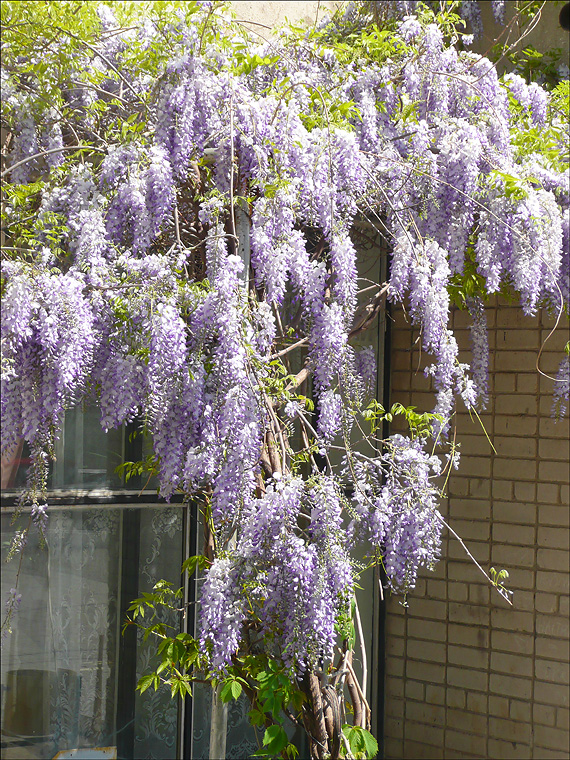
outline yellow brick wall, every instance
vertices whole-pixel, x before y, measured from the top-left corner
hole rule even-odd
[[[554,321],[545,316],[524,317],[518,308],[497,301],[487,309],[491,349],[490,404],[481,418],[497,452],[493,453],[479,424],[462,409],[457,415],[456,428],[462,451],[460,470],[451,477],[442,511],[483,567],[505,568],[510,572],[509,586],[514,592],[512,608],[493,590],[454,537],[444,534],[442,559],[434,573],[424,572],[405,609],[394,596],[387,601],[385,752],[386,758],[569,758],[569,486],[568,419],[555,423],[550,417],[553,382],[536,372],[537,354]],[[431,409],[434,399],[422,370],[427,358],[420,355],[417,330],[411,330],[400,312],[394,315],[392,361],[392,400]],[[568,334],[564,324],[543,347],[539,367],[548,375],[556,372]],[[456,311],[453,321],[461,346],[469,346],[466,314]]]

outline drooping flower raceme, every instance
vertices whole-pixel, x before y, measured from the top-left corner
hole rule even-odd
[[[245,621],[298,676],[332,654],[338,621],[348,616],[356,571],[348,552],[360,543],[373,562],[382,562],[393,590],[411,590],[421,567],[432,567],[438,556],[442,523],[437,511],[441,466],[426,436],[393,435],[363,456],[349,441],[376,386],[377,363],[370,347],[356,352],[349,343],[379,306],[361,300],[379,284],[359,265],[357,225],[367,241],[383,238],[390,260],[385,292],[392,303],[404,305],[432,362],[427,370],[436,393],[434,436],[443,441],[458,398],[470,408],[486,401],[488,357],[482,295],[513,287],[526,314],[544,305],[557,312],[568,304],[568,181],[555,154],[564,155],[565,130],[556,122],[547,152],[525,137],[555,120],[548,91],[511,73],[502,80],[489,60],[449,45],[431,13],[411,1],[383,3],[391,53],[356,67],[339,59],[338,39],[372,21],[371,13],[357,6],[302,41],[240,42],[236,27],[226,26],[223,46],[218,26],[226,23],[202,3],[165,25],[153,16],[136,30],[137,47],[159,53],[132,67],[126,35],[113,35],[114,12],[100,8],[104,35],[80,55],[85,70],[71,92],[55,66],[51,85],[70,106],[63,121],[42,99],[42,80],[22,91],[16,55],[3,75],[7,121],[14,136],[6,213],[10,241],[2,266],[2,450],[10,454],[24,437],[31,449],[29,496],[38,528],[43,528],[48,455],[67,409],[84,402],[98,404],[104,430],[136,421],[150,437],[162,497],[201,495],[214,554],[201,591],[200,638],[214,670],[227,669],[242,640]],[[464,289],[471,298],[472,367],[459,360],[459,346],[450,325],[450,292]],[[568,364],[562,364],[555,386],[555,405],[561,413],[568,401]],[[479,17],[475,3],[461,3],[459,10],[478,33]],[[65,150],[74,134],[85,147],[79,155]],[[344,470],[332,454],[339,445],[346,453]],[[50,160],[33,158],[40,149],[53,149]],[[500,19],[502,2],[492,6]],[[256,54],[245,58],[243,44]]]

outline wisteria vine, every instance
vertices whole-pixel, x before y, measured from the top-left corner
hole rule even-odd
[[[450,35],[424,3],[383,3],[384,31],[370,26],[369,3],[360,3],[304,35],[260,40],[229,20],[220,3],[184,3],[167,20],[158,13],[124,31],[111,6],[97,4],[94,38],[85,46],[70,33],[49,42],[55,53],[75,41],[78,60],[34,76],[20,68],[22,57],[8,36],[3,56],[3,123],[9,132],[3,206],[5,231],[2,261],[2,456],[10,456],[24,438],[34,459],[25,496],[40,530],[45,524],[47,463],[67,410],[80,403],[98,404],[104,430],[137,420],[151,438],[162,497],[200,495],[211,546],[201,600],[199,642],[212,673],[226,673],[247,636],[264,640],[294,677],[303,680],[334,654],[341,619],[350,618],[357,568],[350,552],[363,545],[371,564],[382,564],[390,589],[406,592],[414,587],[419,567],[431,568],[438,559],[442,522],[437,515],[443,473],[458,457],[443,454],[457,399],[471,409],[487,404],[488,350],[483,300],[506,287],[518,294],[523,312],[568,310],[568,136],[553,94],[513,73],[500,78],[490,60],[470,52],[467,35]],[[385,300],[405,306],[433,363],[428,369],[437,399],[431,426],[378,438],[365,451],[351,445],[351,428],[373,418],[375,432],[385,412],[374,404],[376,369],[372,348],[355,350],[351,341],[368,327]],[[355,231],[364,220],[390,248],[389,279],[371,286],[359,277]],[[473,363],[461,364],[450,322],[450,292],[463,289],[472,324]],[[555,381],[554,402],[559,414],[567,407],[569,370],[566,356]],[[449,4],[464,15],[477,35],[481,23],[476,2]],[[341,40],[345,29],[357,35],[351,50]],[[375,38],[374,54],[353,30]],[[330,464],[338,447],[345,454],[341,465]],[[18,591],[10,590],[10,611],[19,603]],[[493,11],[500,22],[504,3],[494,2]]]

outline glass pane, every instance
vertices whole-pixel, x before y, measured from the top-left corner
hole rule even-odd
[[[19,585],[22,601],[13,623],[13,632],[4,645],[1,668],[3,700],[2,725],[3,758],[51,758],[61,749],[114,745],[115,731],[115,698],[117,671],[117,657],[120,515],[119,510],[73,510],[52,511],[49,519],[46,548],[40,548],[37,532],[31,530],[28,544],[22,556]],[[2,575],[2,595],[4,600],[14,583],[19,561],[18,555],[4,569]],[[13,531],[9,514],[2,513],[3,562]]]
[[[4,644],[1,661],[2,729],[2,759],[48,760],[64,749],[120,746],[119,757],[129,760],[141,758],[175,759],[178,731],[178,705],[166,689],[156,693],[151,689],[143,695],[135,695],[136,678],[148,670],[156,644],[136,641],[127,656],[133,664],[131,672],[121,645],[122,611],[137,594],[150,589],[160,578],[179,585],[184,531],[182,508],[146,506],[138,509],[94,508],[51,509],[48,523],[46,548],[41,548],[36,529],[32,530],[22,557],[18,589],[23,598],[12,624],[13,631]],[[2,569],[1,598],[6,599],[18,573],[19,554]],[[14,531],[9,510],[2,510],[2,562],[6,558]],[[133,525],[132,514],[137,515],[138,534],[126,536],[127,517]],[[131,541],[136,544],[137,562],[123,561],[130,558]],[[167,621],[178,630],[179,616],[174,612]],[[133,737],[130,743],[123,740],[130,730]],[[122,687],[124,699],[118,699]]]
[[[105,433],[101,427],[99,410],[93,406],[85,409],[75,408],[67,412],[61,436],[56,446],[56,459],[53,469],[51,488],[58,489],[116,489],[121,487],[121,479],[114,470],[123,461],[124,443],[124,427]]]
[[[55,447],[55,462],[50,463],[49,489],[83,489],[87,490],[104,489],[117,489],[122,487],[122,478],[116,474],[115,469],[124,459],[125,447],[125,428],[104,432],[100,424],[100,413],[96,407],[89,407],[85,409],[75,408],[66,413],[63,428]],[[13,451],[2,456],[2,474],[1,487],[5,490],[17,490],[25,487],[27,470],[30,464],[28,443],[20,441]]]
[[[140,533],[141,538],[139,568],[139,593],[150,591],[157,581],[163,579],[171,581],[175,589],[181,585],[181,570],[183,543],[183,510],[175,507],[167,508],[141,510]],[[175,760],[177,753],[178,700],[171,698],[169,688],[163,687],[156,692],[152,687],[141,694],[137,693],[135,699],[135,718],[134,757],[149,760]],[[136,674],[138,678],[156,668],[160,661],[156,654],[157,640],[152,638],[143,643],[143,631],[139,630],[138,640]],[[180,622],[179,614],[169,611],[161,617],[162,622],[179,630]]]

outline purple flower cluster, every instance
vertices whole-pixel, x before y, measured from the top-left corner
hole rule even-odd
[[[85,57],[86,73],[114,92],[117,79],[105,59],[122,72],[121,107],[143,117],[136,95],[145,96],[145,130],[132,129],[120,144],[102,145],[104,157],[62,162],[63,137],[56,113],[50,111],[41,132],[33,119],[46,108],[8,86],[15,141],[11,164],[45,146],[58,148],[47,163],[60,168],[45,178],[29,252],[3,264],[2,355],[2,426],[6,452],[25,438],[31,446],[35,521],[44,525],[42,490],[48,452],[66,409],[87,399],[99,403],[104,430],[141,418],[152,437],[162,497],[208,489],[218,556],[207,573],[202,592],[201,637],[214,669],[223,670],[239,647],[248,610],[262,633],[298,674],[332,652],[338,618],[348,613],[354,574],[347,550],[366,540],[385,566],[393,589],[413,589],[420,566],[431,567],[438,557],[442,522],[437,512],[439,463],[423,438],[390,437],[374,459],[347,450],[346,470],[320,473],[310,458],[303,481],[287,433],[302,424],[306,436],[315,437],[305,404],[273,356],[277,353],[292,374],[301,369],[288,345],[298,342],[316,400],[316,445],[326,454],[341,432],[347,444],[352,420],[376,382],[377,362],[370,347],[356,353],[348,345],[360,288],[353,222],[361,214],[387,238],[391,248],[388,298],[404,303],[434,364],[429,367],[442,420],[434,433],[445,432],[458,397],[469,407],[486,403],[489,360],[483,306],[477,294],[471,301],[473,357],[471,368],[459,361],[459,347],[450,326],[450,288],[474,273],[490,294],[507,284],[517,291],[527,314],[546,304],[552,311],[568,305],[568,180],[551,151],[526,155],[515,138],[546,123],[550,97],[546,90],[511,73],[502,82],[488,59],[448,46],[437,23],[426,24],[416,2],[388,2],[381,11],[394,18],[394,57],[365,67],[339,64],[334,45],[308,38],[294,49],[280,40],[255,47],[261,59],[282,50],[277,62],[247,68],[230,43],[217,47],[203,26],[208,3],[194,13],[190,25],[178,17],[171,48],[156,57],[157,75],[127,70],[121,60],[129,38],[115,33],[113,12],[101,5],[101,56]],[[82,140],[115,133],[117,104],[95,117],[93,88],[76,86],[68,116]],[[160,26],[148,21],[134,34],[142,49],[163,50]],[[555,406],[562,413],[568,402],[568,362],[562,364],[555,388]],[[12,172],[12,184],[34,178],[46,163],[27,162]],[[476,3],[463,2],[459,9],[477,34],[481,17]],[[357,26],[370,15],[355,7],[344,18]],[[500,19],[503,4],[495,1],[493,11]],[[350,503],[342,490],[353,488]]]

